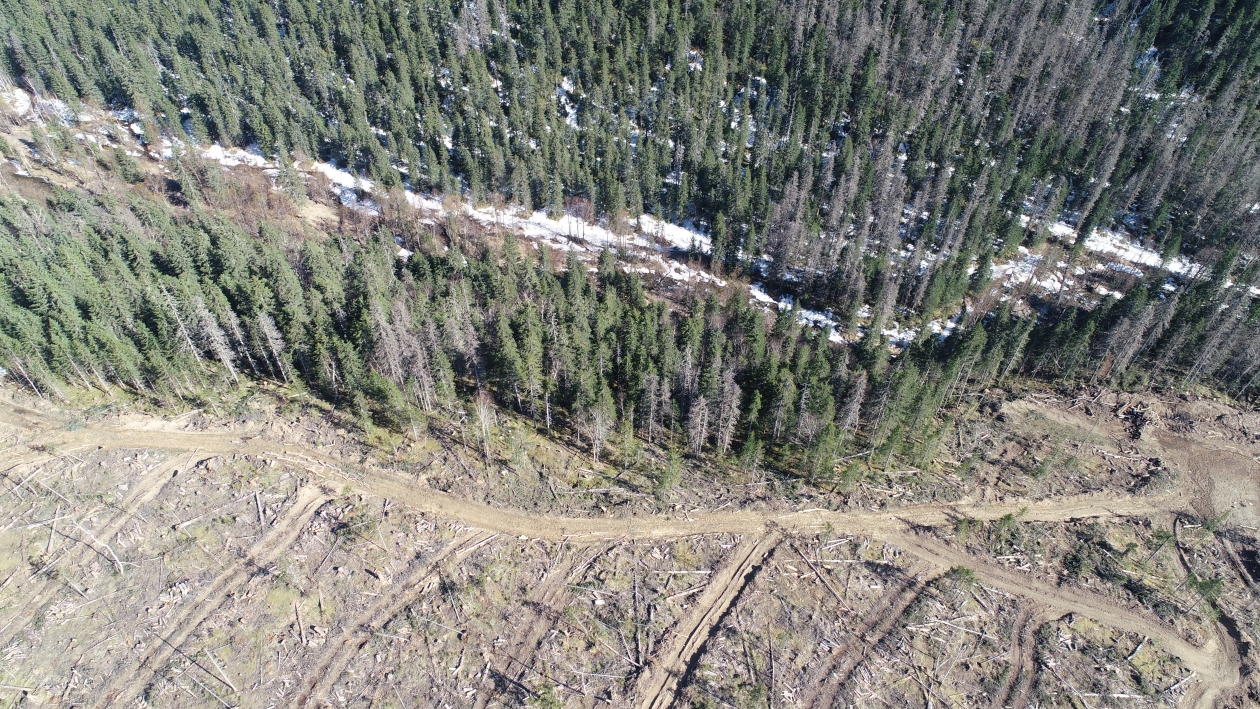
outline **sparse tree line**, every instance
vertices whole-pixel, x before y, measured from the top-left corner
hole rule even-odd
[[[993,259],[1048,239],[1048,225],[1064,217],[1083,234],[1118,220],[1169,256],[1187,249],[1208,263],[1232,244],[1255,242],[1260,194],[1257,118],[1260,12],[1254,3],[1177,0],[1094,2],[900,0],[884,4],[795,0],[640,0],[616,5],[596,0],[421,0],[405,3],[292,0],[85,2],[4,0],[0,5],[5,67],[22,88],[79,102],[137,109],[147,142],[168,136],[259,147],[278,157],[300,154],[335,161],[384,184],[503,197],[524,207],[561,211],[566,198],[580,196],[606,216],[649,211],[670,220],[694,219],[711,233],[716,268],[750,269],[762,255],[770,257],[767,275],[817,309],[834,308],[852,328],[865,304],[881,314],[898,305],[928,318],[951,312]]]
[[[102,198],[54,187],[46,207],[12,195],[0,196],[0,358],[10,380],[42,396],[57,397],[66,385],[193,401],[248,377],[308,388],[364,421],[404,431],[422,416],[491,421],[495,404],[531,421],[539,432],[576,433],[597,461],[607,445],[635,446],[635,440],[696,455],[724,457],[752,472],[764,463],[817,482],[831,481],[843,461],[860,451],[926,466],[976,392],[1028,376],[1069,385],[1176,386],[1202,381],[1252,399],[1260,366],[1260,322],[1250,287],[1258,268],[1227,256],[1199,283],[1168,295],[1143,284],[1090,310],[1067,307],[1056,317],[1015,317],[1009,303],[945,339],[925,334],[895,357],[876,329],[854,347],[833,343],[827,331],[801,325],[795,309],[773,316],[752,305],[740,289],[674,307],[646,292],[640,275],[621,269],[612,251],[601,252],[594,273],[570,251],[560,266],[549,251],[524,248],[509,234],[492,243],[484,236],[440,245],[433,239],[407,260],[399,259],[393,234],[384,228],[362,240],[342,235],[299,238],[264,223],[253,235],[204,208],[179,211],[133,190]]]

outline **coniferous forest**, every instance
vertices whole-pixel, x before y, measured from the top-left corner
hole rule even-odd
[[[978,391],[1027,383],[1171,390],[1202,385],[1253,402],[1260,373],[1260,154],[1260,4],[1224,0],[891,2],[476,0],[461,2],[0,0],[5,85],[63,104],[64,114],[30,128],[29,152],[46,166],[91,164],[114,188],[51,183],[37,200],[12,191],[0,197],[0,359],[11,380],[44,397],[78,386],[190,402],[249,378],[305,388],[372,425],[406,429],[420,416],[455,416],[490,403],[529,419],[537,429],[576,434],[594,455],[629,437],[755,468],[765,456],[807,481],[828,480],[856,450],[926,463]],[[262,213],[244,220],[227,205],[233,188],[218,166],[179,146],[248,146],[282,166],[276,181],[294,204],[308,199],[294,159],[329,162],[379,187],[560,214],[582,204],[585,219],[613,226],[644,213],[703,233],[711,247],[686,258],[735,284],[755,280],[796,303],[775,316],[756,307],[739,287],[659,294],[610,248],[590,262],[516,238],[379,213],[352,228],[313,230]],[[995,266],[1032,251],[1074,266],[1095,230],[1122,231],[1164,261],[1129,278],[1115,298],[993,288]],[[128,115],[139,145],[175,145],[164,188],[145,190],[149,157],[76,142],[76,116],[96,110]],[[801,308],[833,313],[843,337],[800,323]],[[886,324],[916,324],[915,337],[891,348]],[[927,324],[950,317],[958,326],[938,337]],[[1177,258],[1201,265],[1189,273],[1164,270]]]

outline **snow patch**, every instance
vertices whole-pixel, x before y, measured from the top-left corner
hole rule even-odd
[[[839,323],[835,320],[831,311],[822,312],[801,308],[798,312],[799,324],[825,329],[830,328],[829,340],[836,343],[844,343]],[[784,295],[780,300],[776,300],[765,292],[763,283],[753,283],[750,287],[751,304],[773,305],[780,312],[792,311],[794,300],[791,295]]]
[[[15,88],[10,91],[0,93],[0,95],[13,111],[16,114],[24,117],[31,113],[33,105],[30,95],[20,88]]]
[[[1096,229],[1087,237],[1085,248],[1090,251],[1108,254],[1131,265],[1152,268],[1166,267],[1172,273],[1183,276],[1193,276],[1200,271],[1200,265],[1189,261],[1180,256],[1172,259],[1165,264],[1161,254],[1138,244],[1126,233],[1118,231]],[[1127,269],[1112,269],[1131,271]]]
[[[903,348],[913,342],[919,333],[918,329],[912,328],[901,328],[897,322],[893,322],[889,328],[885,328],[881,332],[884,336],[889,338],[889,342],[893,347]]]
[[[938,319],[932,321],[927,324],[928,330],[939,337],[939,340],[943,341],[952,335],[955,330],[961,323],[964,317],[971,308],[967,308],[950,318],[943,320]]]
[[[644,232],[658,237],[678,248],[688,250],[694,245],[703,253],[709,253],[711,248],[711,241],[710,237],[700,232],[689,221],[680,226],[663,221],[646,214],[640,217],[639,222],[640,229]],[[689,229],[687,225],[692,225]]]
[[[216,142],[200,154],[205,159],[217,162],[224,166],[231,167],[242,165],[258,168],[276,167],[275,165],[267,161],[256,146],[249,146],[253,149],[243,149],[234,147],[226,149]]]
[[[441,210],[442,206],[441,202],[428,196],[410,191],[405,191],[404,194],[409,204],[413,207],[420,209],[425,209],[435,211]]]
[[[360,188],[370,192],[374,184],[370,180],[359,178],[344,170],[342,170],[329,163],[319,162],[315,162],[313,166],[314,170],[322,174],[335,184],[344,187],[355,187],[356,185]]]
[[[1048,229],[1051,234],[1060,239],[1075,235],[1076,231],[1073,227],[1061,221],[1057,221],[1049,226]]]
[[[1037,266],[1041,260],[1041,256],[1031,254],[1026,248],[1021,246],[1017,257],[1006,263],[992,265],[992,273],[995,279],[1003,281],[1003,285],[1010,286],[1027,283],[1033,278]]]

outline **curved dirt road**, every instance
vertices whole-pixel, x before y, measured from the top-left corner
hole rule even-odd
[[[1202,689],[1195,706],[1214,707],[1216,698],[1240,682],[1241,663],[1232,643],[1219,627],[1204,646],[1198,648],[1184,639],[1172,628],[1147,611],[1119,606],[1113,601],[1097,594],[1071,588],[1054,586],[991,561],[970,555],[922,535],[901,534],[888,538],[894,545],[941,567],[965,566],[985,583],[1013,595],[1030,599],[1039,605],[1060,615],[1076,613],[1111,627],[1146,636],[1156,641],[1160,648],[1180,658],[1184,664],[1198,675]]]
[[[835,511],[815,508],[791,512],[736,511],[700,514],[684,519],[655,515],[621,518],[579,518],[527,513],[463,499],[418,485],[415,481],[377,470],[360,478],[343,475],[339,461],[322,451],[256,437],[171,430],[158,421],[141,426],[91,426],[68,432],[32,411],[0,410],[0,421],[34,434],[43,445],[65,451],[86,448],[142,448],[200,452],[205,455],[242,454],[281,459],[304,468],[312,474],[375,496],[391,499],[419,511],[456,520],[488,531],[573,543],[626,539],[667,539],[706,533],[748,534],[763,538],[776,528],[784,533],[809,532],[828,526],[837,533],[863,535],[884,540],[938,567],[966,566],[984,582],[1062,613],[1078,613],[1107,625],[1157,638],[1163,649],[1179,657],[1200,678],[1201,688],[1187,696],[1196,707],[1210,707],[1239,682],[1239,655],[1221,628],[1204,647],[1195,647],[1149,613],[1117,605],[1114,601],[1096,594],[1058,587],[913,533],[915,527],[938,526],[964,516],[987,521],[1020,512],[1027,521],[1061,521],[1186,511],[1189,499],[1177,490],[1156,496],[1112,498],[1080,496],[1038,502],[949,505],[937,504],[912,505],[887,511],[877,510]],[[648,701],[671,693],[660,685],[639,700]]]
[[[52,430],[45,444],[64,450],[93,447],[110,448],[139,448],[199,452],[205,455],[243,454],[284,460],[317,476],[388,499],[395,500],[421,512],[447,517],[493,532],[529,536],[550,541],[593,542],[622,538],[633,540],[666,539],[709,533],[760,534],[773,524],[786,531],[808,532],[829,526],[837,532],[877,536],[900,533],[917,526],[940,526],[964,516],[984,521],[1019,513],[1024,521],[1054,522],[1075,519],[1146,515],[1190,509],[1180,490],[1147,497],[1072,496],[1045,501],[947,504],[934,503],[911,505],[888,510],[829,510],[818,508],[790,512],[739,511],[699,513],[684,519],[663,515],[587,518],[528,513],[468,500],[418,485],[415,480],[377,470],[361,478],[341,474],[340,462],[325,452],[290,443],[280,443],[254,437],[130,427],[86,427],[74,431]]]

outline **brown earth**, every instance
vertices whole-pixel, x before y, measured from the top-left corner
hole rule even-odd
[[[995,705],[1025,706],[1036,666],[1031,634],[1045,620],[1071,614],[1144,639],[1194,673],[1180,704],[1199,707],[1245,703],[1245,657],[1252,643],[1222,622],[1203,625],[1194,643],[1144,607],[1070,584],[1052,583],[959,548],[929,533],[966,518],[983,522],[1016,515],[1025,522],[1059,523],[1085,519],[1205,519],[1228,509],[1238,530],[1254,529],[1260,486],[1254,467],[1251,417],[1213,402],[1149,402],[1141,406],[1148,420],[1192,421],[1194,425],[1149,427],[1125,447],[1101,459],[1156,459],[1182,467],[1174,483],[1157,493],[1108,490],[1035,499],[962,499],[952,503],[914,503],[874,510],[792,509],[693,511],[685,515],[567,516],[508,509],[433,489],[411,477],[342,458],[335,447],[313,448],[255,430],[193,431],[183,422],[129,414],[113,422],[66,427],[66,417],[52,408],[6,402],[0,406],[0,420],[16,442],[3,452],[0,466],[11,485],[10,516],[21,517],[20,502],[43,489],[29,482],[55,461],[86,460],[126,451],[160,452],[165,461],[134,478],[124,498],[108,504],[49,499],[50,503],[74,509],[76,519],[96,518],[94,531],[77,522],[63,533],[77,542],[75,563],[115,563],[124,568],[111,543],[191,467],[229,458],[259,461],[306,476],[269,523],[255,494],[261,537],[213,576],[166,623],[166,628],[123,659],[98,692],[96,705],[130,706],[152,689],[156,677],[184,658],[226,689],[241,693],[236,681],[206,667],[215,654],[196,655],[181,649],[218,613],[238,613],[236,593],[292,549],[339,490],[405,508],[419,518],[454,523],[465,529],[430,553],[388,563],[407,567],[379,598],[345,621],[309,660],[293,702],[298,705],[341,705],[339,678],[354,668],[378,636],[400,637],[385,630],[440,585],[440,567],[466,566],[505,549],[494,540],[516,539],[609,549],[731,534],[743,538],[714,570],[691,572],[708,576],[704,588],[681,595],[689,608],[663,629],[654,653],[639,668],[631,664],[623,686],[608,689],[604,701],[655,707],[673,706],[688,687],[704,685],[700,675],[707,654],[737,619],[732,614],[747,585],[762,583],[754,571],[784,540],[850,536],[876,541],[918,560],[914,573],[812,672],[815,685],[792,700],[808,706],[828,706],[835,690],[894,629],[927,580],[955,567],[968,568],[980,584],[1019,599],[1024,604],[1008,650],[1011,672],[1005,684],[994,689]],[[546,574],[533,611],[504,650],[487,650],[481,680],[462,691],[480,707],[499,690],[494,675],[532,697],[531,682],[566,688],[565,703],[594,707],[601,702],[571,681],[554,680],[555,667],[528,664],[554,650],[545,637],[566,613],[556,592],[602,572],[587,565],[575,572]],[[1026,399],[1004,407],[1005,416],[1030,426],[1052,424],[1080,450],[1116,439],[1125,419]],[[20,595],[0,631],[2,644],[18,649],[33,631],[21,620],[67,590],[84,591],[39,572],[20,575],[18,568],[3,582]],[[840,575],[813,568],[825,598],[842,603]],[[55,704],[54,696],[26,687],[28,696]],[[311,643],[304,625],[297,627],[303,648]],[[319,590],[320,619],[325,618],[323,587]],[[76,681],[72,670],[62,697]],[[310,573],[315,584],[325,564]],[[1136,406],[1116,398],[1115,408]]]

